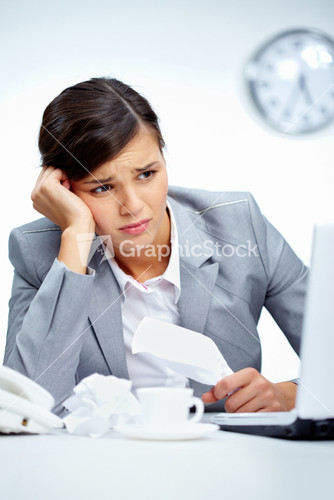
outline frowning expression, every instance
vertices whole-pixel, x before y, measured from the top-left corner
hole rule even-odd
[[[128,250],[131,246],[153,244],[166,244],[169,240],[170,226],[166,208],[168,181],[165,161],[159,147],[157,139],[151,131],[142,127],[136,136],[116,158],[104,164],[82,179],[73,182],[71,188],[72,192],[81,198],[90,209],[96,224],[96,232],[101,235],[110,235],[116,255],[120,244],[124,245],[125,239]]]

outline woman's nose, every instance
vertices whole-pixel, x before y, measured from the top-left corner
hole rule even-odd
[[[140,213],[142,209],[144,204],[135,191],[133,190],[123,193],[123,196],[119,197],[120,208],[119,209],[121,215],[132,215],[136,216]]]

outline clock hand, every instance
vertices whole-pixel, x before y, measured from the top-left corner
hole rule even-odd
[[[291,91],[284,109],[281,116],[284,120],[289,120],[292,114],[292,112],[296,104],[299,92],[299,81],[297,81],[293,87]]]
[[[305,100],[308,105],[312,105],[313,104],[313,100],[308,87],[306,84],[306,79],[304,75],[305,74],[300,74],[299,81],[299,86],[301,91],[305,98]]]

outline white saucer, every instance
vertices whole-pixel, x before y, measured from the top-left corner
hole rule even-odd
[[[190,423],[181,427],[168,429],[164,428],[153,428],[138,424],[128,425],[115,428],[117,431],[126,436],[131,438],[149,440],[187,440],[198,439],[218,430],[219,426],[215,424],[201,423]]]

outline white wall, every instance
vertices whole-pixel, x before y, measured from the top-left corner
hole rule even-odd
[[[317,134],[301,138],[283,136],[264,127],[254,113],[248,102],[242,78],[243,65],[259,44],[278,31],[297,26],[309,26],[324,30],[333,35],[334,3],[330,0],[242,0],[145,1],[61,0],[52,2],[16,0],[1,6],[0,24],[2,76],[0,80],[1,113],[0,118],[2,169],[1,209],[2,227],[0,251],[3,265],[0,324],[0,355],[5,341],[6,320],[12,270],[7,258],[7,240],[10,229],[38,217],[31,206],[30,194],[37,176],[39,163],[37,136],[43,110],[50,100],[67,86],[93,76],[110,75],[125,81],[147,96],[160,116],[162,129],[168,148],[167,158],[171,184],[226,190],[249,190],[255,195],[263,212],[285,236],[300,256],[308,263],[313,222],[330,208],[333,176],[332,143],[333,125]],[[273,380],[288,378],[296,373],[296,360],[282,341],[279,330],[265,313],[259,325],[264,347],[264,373]]]

